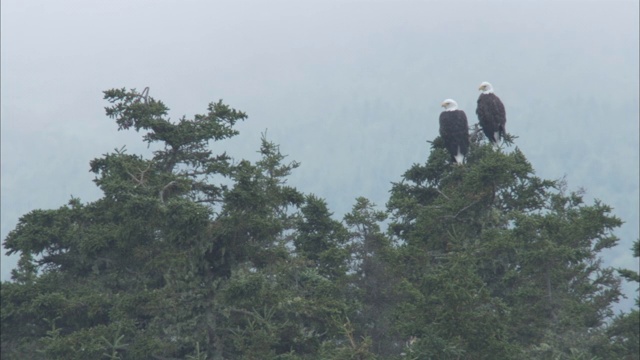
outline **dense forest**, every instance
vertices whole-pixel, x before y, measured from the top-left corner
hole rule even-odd
[[[517,137],[508,136],[502,149],[495,149],[475,131],[466,165],[453,166],[440,138],[433,139],[425,164],[413,164],[391,188],[385,210],[365,198],[356,198],[351,212],[337,220],[325,200],[287,184],[287,177],[301,165],[288,159],[265,135],[261,140],[259,161],[240,160],[210,149],[239,134],[234,126],[248,116],[220,101],[209,104],[207,113],[171,122],[165,103],[132,90],[116,89],[105,91],[106,115],[115,120],[120,130],[142,131],[144,140],[157,149],[149,159],[119,148],[89,163],[103,198],[87,204],[76,198],[56,210],[35,210],[23,216],[3,242],[9,253],[21,256],[10,282],[1,283],[1,359],[603,359],[639,359],[639,308],[615,315],[610,307],[621,298],[621,278],[638,282],[636,271],[604,267],[599,254],[619,242],[613,231],[623,223],[604,202],[584,203],[581,191],[570,191],[563,180],[542,180],[515,144]],[[637,240],[630,251],[640,256]]]

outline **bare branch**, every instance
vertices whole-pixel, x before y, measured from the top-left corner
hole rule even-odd
[[[175,185],[176,185],[176,181],[175,180],[168,183],[168,184],[163,187],[163,188],[159,193],[160,200],[164,205],[164,194],[166,190]]]
[[[149,104],[148,103],[149,87],[145,87],[145,88],[139,96],[138,94],[138,100],[143,99],[145,103],[145,104]]]
[[[441,195],[448,200],[450,200],[450,198],[445,194],[438,189],[436,187],[436,191]]]
[[[449,215],[443,216],[446,218],[456,219],[460,214],[471,207],[476,204],[481,200],[479,199],[475,201],[461,209],[454,215]]]
[[[144,176],[152,166],[152,163],[148,163],[150,164],[143,170],[138,169],[139,175],[140,176],[136,176],[131,173],[127,170],[125,170],[126,172],[137,185],[139,185],[144,186],[145,182]]]

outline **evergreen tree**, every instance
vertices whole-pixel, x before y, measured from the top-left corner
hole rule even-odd
[[[622,222],[610,213],[612,209],[598,201],[586,206],[580,193],[567,193],[562,182],[538,179],[524,155],[516,148],[513,152],[496,151],[490,146],[473,141],[467,166],[450,166],[440,140],[436,139],[426,165],[415,165],[405,173],[403,181],[393,186],[388,207],[393,216],[390,230],[399,246],[402,281],[399,294],[404,297],[397,310],[401,319],[397,325],[404,336],[417,338],[411,349],[416,358],[459,358],[478,359],[535,357],[538,349],[552,340],[586,334],[602,327],[611,314],[610,305],[620,297],[619,281],[611,268],[603,267],[597,253],[613,246],[618,240],[611,232]],[[567,347],[558,351],[568,357],[571,350]]]
[[[353,318],[355,338],[368,339],[371,343],[371,351],[383,357],[387,357],[397,353],[401,342],[393,326],[394,285],[396,280],[392,267],[394,250],[388,237],[382,232],[379,224],[386,220],[387,216],[384,212],[375,209],[375,205],[365,198],[359,197],[353,207],[352,212],[344,216],[344,222],[350,228],[351,256],[351,278],[350,287],[353,291],[353,298],[358,299],[357,309]]]
[[[19,268],[13,272],[14,283],[2,283],[2,358],[84,359],[100,357],[107,353],[112,358],[181,358],[192,356],[261,358],[266,354],[317,351],[332,323],[330,315],[344,307],[333,283],[319,272],[330,267],[325,264],[308,265],[317,259],[294,258],[289,250],[292,232],[304,227],[298,207],[322,203],[286,185],[284,178],[299,165],[295,162],[285,164],[277,146],[263,139],[260,151],[262,158],[254,164],[247,161],[234,162],[226,153],[214,155],[209,148],[209,141],[220,141],[236,135],[234,124],[247,116],[220,102],[209,104],[208,113],[174,123],[165,118],[169,109],[161,102],[133,91],[107,90],[104,98],[112,104],[105,111],[123,129],[145,130],[144,141],[161,145],[150,160],[121,149],[92,161],[91,168],[104,196],[94,203],[82,204],[78,198],[57,210],[35,210],[24,216],[4,242],[10,253],[20,253]],[[329,232],[313,239],[329,245],[340,231],[327,212],[306,216],[319,224],[330,224]],[[321,257],[340,263],[332,244]],[[285,305],[292,302],[302,304],[298,308]],[[297,315],[299,326],[290,325]]]
[[[630,312],[617,314],[610,326],[607,327],[601,337],[592,343],[591,348],[601,359],[614,358],[629,360],[640,360],[640,297],[637,296],[635,300],[635,307]],[[637,284],[640,283],[640,275],[637,270],[625,269],[619,269],[618,271],[626,280]],[[636,240],[633,244],[632,250],[634,257],[640,258],[640,241]]]

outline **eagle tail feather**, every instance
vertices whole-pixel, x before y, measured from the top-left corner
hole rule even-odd
[[[461,153],[460,148],[458,145],[458,151],[454,158],[455,158],[457,164],[462,165],[464,160],[464,155]]]

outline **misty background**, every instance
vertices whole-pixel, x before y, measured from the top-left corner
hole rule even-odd
[[[136,132],[118,132],[116,123],[104,115],[103,91],[112,88],[150,88],[150,95],[169,106],[172,120],[205,112],[209,102],[220,100],[248,114],[249,119],[237,126],[240,136],[211,146],[218,152],[226,151],[236,159],[257,160],[261,132],[301,165],[289,179],[289,184],[326,199],[337,220],[350,210],[357,196],[367,197],[384,210],[390,188],[413,163],[425,163],[430,150],[428,142],[437,136],[440,102],[453,97],[474,125],[479,83],[489,80],[507,108],[507,130],[542,179],[566,178],[569,190],[585,189],[588,205],[600,198],[626,223],[616,233],[620,245],[603,255],[606,265],[639,270],[630,248],[639,235],[639,10],[637,1],[275,1],[111,1],[107,2],[2,0],[1,11],[1,239],[5,239],[23,214],[35,209],[54,209],[66,204],[72,195],[87,203],[102,197],[89,172],[89,161],[126,144],[129,153],[151,154]],[[3,247],[1,280],[9,280],[18,257],[6,255]],[[623,284],[628,298],[620,303],[619,309],[628,309],[637,295],[636,284]]]

